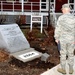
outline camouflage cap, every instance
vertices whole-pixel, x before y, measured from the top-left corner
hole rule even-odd
[[[63,4],[62,6],[62,10],[64,8],[70,8],[69,4]]]

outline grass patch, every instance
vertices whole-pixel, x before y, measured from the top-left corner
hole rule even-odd
[[[24,35],[27,37],[30,32],[30,35],[32,35],[36,37],[37,38],[41,38],[46,37],[44,33],[41,33],[39,29],[34,28],[31,33],[29,28],[25,28],[27,29],[21,29]]]

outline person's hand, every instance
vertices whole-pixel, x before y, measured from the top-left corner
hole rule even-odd
[[[57,40],[54,41],[58,44],[59,41]]]

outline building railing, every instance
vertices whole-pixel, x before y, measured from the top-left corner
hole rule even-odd
[[[16,12],[14,11],[21,12],[26,12],[27,11],[32,12],[37,11],[35,12],[40,12],[44,11],[47,12],[48,10],[49,9],[43,10],[42,11],[42,6],[43,8],[47,6],[46,5],[50,4],[47,2],[48,3],[44,2],[46,3],[42,2],[25,2],[13,1],[9,2],[5,1],[0,1],[0,11],[3,12],[3,11],[10,12],[8,11]],[[43,5],[43,3],[44,3],[44,4]]]

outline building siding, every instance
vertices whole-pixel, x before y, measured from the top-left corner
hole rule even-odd
[[[55,7],[56,5],[55,10],[57,12],[61,12],[61,8],[63,4],[68,3],[68,0],[56,0],[56,3]]]

